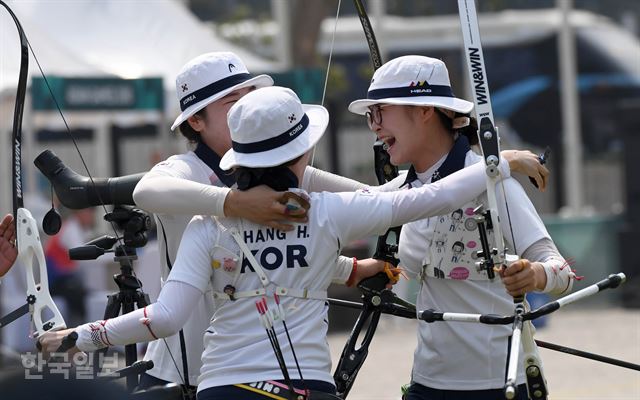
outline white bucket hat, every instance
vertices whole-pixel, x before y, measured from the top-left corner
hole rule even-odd
[[[226,170],[240,166],[255,168],[263,168],[281,165],[302,155],[311,149],[323,135],[329,120],[329,113],[323,106],[302,104],[296,94],[288,88],[275,86],[263,88],[250,92],[235,103],[229,111],[227,117],[233,147],[222,158],[219,164],[221,169]]]
[[[367,99],[354,100],[347,108],[353,113],[363,115],[368,111],[368,107],[375,104],[384,104],[433,106],[465,114],[470,113],[473,108],[473,103],[455,97],[451,88],[448,71],[445,64],[440,60],[423,56],[411,55],[393,59],[386,63],[375,72],[368,90]]]
[[[253,86],[259,88],[273,85],[273,79],[267,75],[259,75],[253,78],[249,73],[245,65],[238,56],[230,52],[211,52],[199,56],[193,59],[182,68],[176,79],[176,91],[182,113],[176,119],[171,128],[173,130],[190,117],[211,103],[238,89]]]

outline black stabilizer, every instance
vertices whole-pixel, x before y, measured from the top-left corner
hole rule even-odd
[[[439,312],[438,312],[432,309],[427,309],[429,310],[425,310],[418,313],[418,318],[424,321],[429,323],[437,321],[443,321],[443,314],[445,313]]]
[[[524,320],[533,320],[542,316],[552,313],[560,308],[560,303],[556,301],[553,301],[542,306],[525,314],[524,315]]]
[[[480,322],[485,324],[492,325],[504,325],[512,323],[514,320],[514,316],[505,316],[490,314],[481,315],[479,319]]]
[[[624,274],[618,273],[620,274],[612,274],[608,276],[609,277],[595,284],[598,286],[599,290],[603,290],[609,288],[613,289],[616,288],[626,280],[626,278]]]

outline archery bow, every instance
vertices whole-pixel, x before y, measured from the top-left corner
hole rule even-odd
[[[370,278],[365,279],[358,284],[358,288],[362,291],[362,307],[359,315],[342,352],[334,373],[334,379],[339,397],[346,398],[362,365],[368,354],[368,349],[378,324],[381,314],[396,307],[396,315],[410,318],[415,315],[415,306],[399,298],[391,291],[385,288],[389,280],[385,273],[380,273]],[[401,226],[389,228],[385,234],[378,237],[376,248],[373,258],[391,263],[396,268],[399,263],[397,255]],[[374,165],[378,183],[382,185],[398,176],[398,169],[391,164],[389,156],[382,141],[378,140],[374,144]],[[376,39],[368,16],[361,0],[353,0],[367,41],[374,71],[383,65]],[[358,347],[358,339],[364,327],[368,321],[367,329]],[[332,303],[343,305],[338,300]]]
[[[29,45],[23,29],[17,17],[4,1],[0,0],[0,4],[7,9],[15,23],[20,38],[21,56],[18,85],[16,95],[12,133],[13,150],[12,155],[13,211],[16,228],[16,246],[18,250],[18,261],[26,268],[27,288],[27,295],[26,304],[0,319],[0,328],[25,314],[30,312],[35,331],[34,336],[37,337],[47,331],[67,328],[65,322],[50,294],[49,290],[46,264],[36,221],[28,210],[24,207],[22,185],[21,160],[22,140],[22,121],[26,92],[29,56]],[[33,273],[37,267],[37,275]]]
[[[458,5],[468,70],[478,123],[478,136],[486,168],[486,174],[488,209],[477,209],[482,249],[480,264],[487,272],[489,279],[495,278],[494,270],[516,260],[518,256],[508,255],[501,229],[496,196],[496,187],[500,178],[498,166],[500,159],[500,148],[498,131],[495,125],[492,110],[475,4],[475,0],[458,0]],[[532,399],[546,399],[548,394],[540,360],[535,349],[530,322],[524,321],[523,316],[526,311],[524,295],[514,298],[515,308],[515,316],[513,324],[513,334],[510,341],[508,366],[505,387],[505,397],[512,400],[515,396],[517,372],[520,344],[522,343],[525,358],[524,362],[527,379],[527,388]],[[492,230],[495,247],[490,246],[487,230]],[[506,206],[506,194],[503,187],[503,192]],[[512,240],[514,247],[516,241]]]
[[[22,135],[22,120],[26,95],[29,57],[29,49],[33,55],[59,113],[81,159],[95,193],[106,214],[107,212],[105,204],[96,186],[93,178],[67,123],[63,113],[49,85],[46,77],[28,41],[25,33],[16,15],[4,0],[0,0],[0,4],[4,7],[11,16],[16,26],[20,38],[21,58],[14,114],[12,136],[13,148],[12,165],[13,185],[13,204],[14,222],[16,226],[16,246],[18,250],[18,261],[26,268],[27,288],[27,304],[0,318],[0,328],[10,323],[21,316],[30,313],[34,324],[35,332],[34,337],[38,337],[47,331],[65,329],[66,324],[51,296],[49,290],[46,263],[40,239],[37,224],[30,212],[24,206],[23,201],[21,163]],[[126,250],[121,238],[117,233],[114,221],[109,222],[116,236],[121,243],[120,247],[126,256]],[[34,273],[34,258],[37,263],[37,274]],[[56,352],[62,352],[66,351],[62,345]],[[170,355],[174,359],[170,349],[164,340]],[[185,384],[179,369],[176,365],[179,375]]]

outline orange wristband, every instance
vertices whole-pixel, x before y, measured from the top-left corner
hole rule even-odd
[[[353,286],[354,285],[354,281],[356,277],[357,265],[357,258],[355,257],[353,257],[353,265],[351,273],[347,281],[346,282],[346,286],[349,287]]]

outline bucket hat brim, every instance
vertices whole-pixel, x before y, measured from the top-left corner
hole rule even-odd
[[[219,165],[222,170],[229,170],[236,167],[261,168],[266,168],[281,165],[302,155],[314,147],[323,135],[328,125],[329,119],[329,113],[324,107],[317,105],[302,104],[303,109],[309,119],[309,124],[305,131],[296,138],[290,142],[277,148],[266,151],[254,153],[240,153],[233,150],[233,148],[226,152],[222,158]]]
[[[171,127],[172,131],[194,114],[213,102],[223,97],[236,90],[248,87],[254,86],[258,88],[273,86],[274,82],[272,78],[268,75],[263,74],[251,78],[245,81],[218,92],[214,95],[202,100],[201,101],[190,106],[181,113],[176,119]]]
[[[431,106],[450,110],[464,114],[468,114],[474,109],[474,103],[454,97],[422,96],[415,97],[404,97],[375,99],[362,99],[353,101],[348,107],[349,111],[356,114],[363,115],[368,111],[370,106],[377,104],[408,105],[423,106]]]

